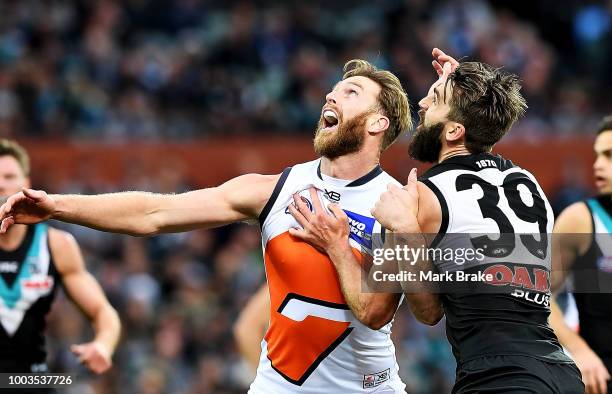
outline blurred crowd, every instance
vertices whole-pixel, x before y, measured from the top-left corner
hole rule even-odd
[[[179,140],[218,134],[263,132],[272,133],[311,133],[319,116],[325,93],[341,76],[341,66],[350,58],[365,58],[400,75],[414,106],[425,93],[435,76],[430,66],[430,51],[435,45],[460,58],[481,60],[519,74],[531,109],[512,135],[521,136],[580,133],[590,129],[607,109],[603,107],[610,99],[611,75],[606,71],[612,55],[611,3],[571,0],[563,3],[541,0],[525,8],[520,2],[472,0],[450,1],[401,0],[277,2],[273,1],[135,0],[118,1],[100,0],[3,0],[0,6],[0,135],[17,137],[32,136],[117,141],[170,138]]]

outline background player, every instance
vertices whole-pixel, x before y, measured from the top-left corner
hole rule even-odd
[[[475,291],[447,291],[441,298],[447,320],[447,334],[457,361],[457,377],[453,392],[482,392],[580,393],[584,391],[579,372],[570,358],[565,355],[547,321],[549,310],[547,302],[550,292],[547,279],[542,288],[534,289],[535,271],[550,273],[550,266],[540,256],[547,254],[546,234],[552,231],[553,214],[544,194],[532,174],[489,152],[524,111],[527,105],[519,92],[520,86],[515,76],[506,74],[483,63],[469,62],[460,64],[435,48],[433,65],[441,78],[431,86],[426,97],[420,101],[420,123],[411,141],[410,155],[420,161],[437,163],[417,181],[414,169],[405,188],[390,185],[372,212],[385,228],[399,234],[439,234],[431,245],[440,249],[457,248],[456,237],[444,237],[443,234],[466,233],[463,239],[472,244],[467,247],[488,249],[486,266],[462,266],[469,273],[499,269],[502,277],[507,276],[507,285],[497,291],[485,282]],[[350,254],[336,250],[345,250],[346,219],[337,213],[335,218],[327,215],[312,215],[308,217],[309,226],[301,234],[342,261],[334,264],[355,267]],[[522,266],[512,253],[523,248],[513,242],[524,242],[527,250],[535,255],[536,265]],[[532,239],[482,236],[502,233],[540,233],[540,240]],[[435,260],[436,267],[440,272],[453,271],[459,268],[454,261]],[[525,287],[541,293],[530,298]],[[467,239],[469,233],[481,234],[479,238]],[[443,70],[450,66],[453,71],[447,75]],[[522,279],[515,283],[517,272]]]
[[[612,369],[612,343],[609,338],[612,327],[612,297],[610,290],[612,283],[612,271],[609,265],[609,234],[612,229],[612,201],[610,197],[612,190],[612,116],[607,116],[600,124],[594,146],[596,160],[593,167],[598,196],[572,205],[565,209],[556,220],[554,233],[567,235],[559,235],[563,272],[575,271],[573,278],[573,293],[578,311],[580,323],[578,333],[568,327],[558,306],[553,299],[551,307],[550,323],[562,344],[571,354],[581,372],[588,393],[603,393],[612,392],[609,373]],[[553,282],[555,291],[564,282],[560,280]],[[608,286],[607,290],[598,288],[601,284]],[[585,237],[579,234],[590,234]]]
[[[91,342],[72,346],[71,350],[85,366],[95,373],[106,372],[111,366],[111,358],[120,336],[120,323],[117,313],[108,302],[96,280],[87,272],[77,243],[69,233],[49,227],[46,223],[28,225],[20,224],[12,227],[0,236],[0,372],[48,372],[46,362],[45,335],[46,316],[49,311],[58,286],[62,285],[70,298],[91,322],[96,335]],[[29,176],[30,171],[29,158],[25,149],[13,141],[2,139],[0,143],[0,195],[7,197],[30,185]]]
[[[240,314],[234,326],[233,332],[238,349],[251,368],[255,371],[259,363],[261,352],[261,342],[269,325],[270,315],[270,308],[269,291],[267,285],[263,285],[258,290],[251,298]]]
[[[359,317],[368,327],[360,323],[350,312],[343,298],[336,275],[327,257],[288,233],[297,224],[287,210],[292,210],[293,193],[303,191],[303,199],[313,201],[307,190],[312,184],[342,206],[362,230],[359,236],[351,237],[354,247],[368,247],[373,232],[379,231],[369,211],[379,196],[393,180],[378,166],[380,154],[411,126],[408,100],[397,77],[387,71],[379,70],[365,61],[353,61],[346,64],[344,77],[327,96],[314,140],[315,151],[322,159],[297,165],[276,176],[248,174],[233,179],[218,187],[172,195],[132,192],[88,196],[70,195],[48,195],[44,192],[27,189],[11,197],[2,207],[3,231],[15,223],[33,223],[52,218],[109,231],[140,235],[146,235],[214,227],[243,220],[258,220],[261,226],[271,305],[270,327],[266,336],[256,379],[251,388],[253,393],[288,392],[403,392],[404,386],[398,376],[393,344],[390,338],[390,324],[399,302],[399,294],[374,294]]]

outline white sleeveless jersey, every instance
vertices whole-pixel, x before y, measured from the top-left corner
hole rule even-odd
[[[359,259],[372,248],[372,233],[380,233],[380,225],[369,212],[390,183],[399,184],[378,166],[364,177],[351,182],[336,179],[320,174],[320,160],[296,165],[284,171],[260,216],[265,265],[270,294],[271,310],[270,325],[262,343],[262,353],[256,377],[248,392],[253,394],[294,393],[403,393],[405,385],[399,380],[394,346],[390,338],[391,322],[379,330],[373,330],[360,323],[349,309],[342,294],[337,274],[330,259],[308,244],[289,235],[288,229],[300,227],[287,209],[293,202],[293,194],[297,192],[312,210],[312,203],[309,188],[313,186],[318,189],[322,206],[336,201],[349,217],[350,231],[350,243]]]

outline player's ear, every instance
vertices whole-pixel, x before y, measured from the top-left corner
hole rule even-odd
[[[26,177],[24,183],[25,188],[31,188],[31,181],[29,177]]]
[[[454,122],[449,125],[451,126],[446,129],[445,135],[445,139],[450,142],[456,142],[464,138],[465,134],[465,128],[462,124],[455,122]]]
[[[385,116],[378,114],[373,115],[368,122],[368,132],[373,133],[379,133],[383,132],[389,128],[390,123],[389,119]]]

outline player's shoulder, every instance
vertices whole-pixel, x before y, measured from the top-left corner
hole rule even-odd
[[[592,230],[591,215],[586,202],[584,201],[580,201],[570,205],[561,212],[555,222],[555,232],[560,233],[590,233]]]
[[[60,255],[68,251],[72,251],[78,248],[78,244],[74,236],[70,233],[64,230],[59,229],[52,227],[48,227],[48,233],[49,247],[53,255]]]
[[[386,185],[391,184],[401,187],[403,186],[403,184],[395,178],[383,170],[380,174],[379,176],[380,182]]]

